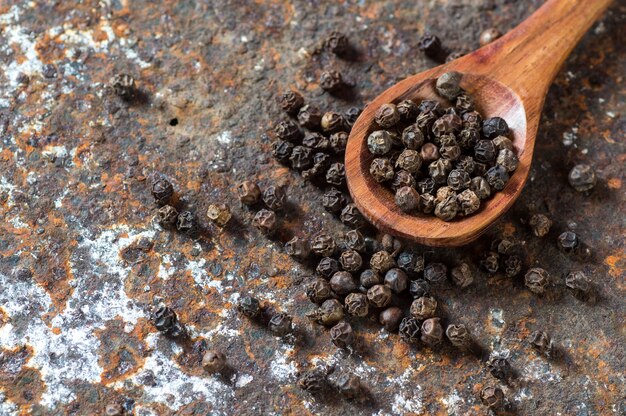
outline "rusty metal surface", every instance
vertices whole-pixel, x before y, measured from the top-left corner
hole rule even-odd
[[[418,33],[429,27],[452,51],[475,49],[480,31],[493,25],[506,32],[538,7],[542,1],[468,0],[357,2],[281,1],[153,2],[141,1],[2,1],[0,8],[0,414],[101,414],[108,403],[121,403],[136,415],[199,414],[486,414],[477,396],[481,386],[495,382],[479,359],[445,346],[439,351],[411,347],[381,330],[374,319],[355,322],[357,349],[350,357],[331,345],[326,330],[307,321],[303,314],[312,308],[302,289],[312,265],[298,263],[284,253],[280,242],[324,228],[337,235],[347,229],[321,206],[321,191],[270,158],[268,131],[281,114],[274,97],[289,85],[304,92],[307,100],[332,110],[362,104],[398,80],[435,64],[417,52]],[[463,290],[447,284],[436,290],[445,322],[464,322],[487,350],[509,353],[518,381],[503,388],[516,414],[607,415],[626,413],[624,337],[626,242],[624,168],[626,157],[625,43],[626,2],[619,0],[583,40],[557,78],[546,101],[530,181],[514,208],[479,243],[457,250],[424,250],[427,260],[477,260],[492,238],[505,235],[522,241],[526,267],[540,265],[558,278],[570,270],[583,269],[590,275],[600,295],[597,304],[585,304],[566,294],[557,299],[540,298],[525,290],[519,279],[489,278],[480,271],[475,285]],[[268,240],[250,226],[252,211],[240,206],[233,191],[236,183],[254,177],[263,185],[275,183],[288,186],[290,207],[276,239]],[[296,373],[316,364],[333,364],[361,375],[374,400],[370,405],[355,405],[330,394],[318,398],[295,387]],[[196,239],[160,228],[151,221],[155,211],[148,180],[156,172],[171,178],[181,203],[196,212],[204,229]],[[237,315],[232,307],[241,293],[250,293],[295,317],[296,337],[280,339]],[[180,345],[158,334],[147,319],[153,296],[162,296],[190,329],[193,341]],[[316,79],[323,67],[337,67],[356,84],[353,96],[338,100],[320,92]],[[359,53],[356,60],[346,61],[312,51],[333,28],[346,31]],[[567,171],[578,161],[594,165],[600,182],[588,197],[567,186]],[[109,79],[119,71],[133,74],[143,94],[129,106],[105,88]],[[208,376],[198,365],[202,343],[226,352],[231,369],[223,376]],[[536,328],[549,332],[563,353],[560,360],[547,360],[532,352],[524,340]],[[570,225],[593,253],[583,262],[557,251],[556,236]],[[226,201],[232,206],[236,224],[221,231],[205,219],[206,206],[213,201]],[[551,233],[542,239],[533,236],[524,223],[530,212],[546,213],[555,221]]]

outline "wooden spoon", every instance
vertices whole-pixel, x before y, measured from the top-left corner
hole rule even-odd
[[[466,56],[403,80],[376,97],[365,109],[354,125],[347,146],[345,163],[348,187],[355,203],[364,216],[381,231],[426,245],[442,247],[463,245],[474,240],[509,209],[519,195],[528,177],[541,112],[548,89],[564,61],[582,36],[610,4],[612,0],[548,0],[544,5],[512,31],[490,44]],[[367,147],[367,137],[373,131],[379,129],[374,121],[375,112],[383,103],[397,103],[405,99],[417,101],[428,99],[442,100],[435,91],[436,78],[448,71],[457,71],[463,74],[461,85],[474,98],[477,108],[485,118],[496,116],[504,118],[510,127],[512,140],[520,162],[504,189],[482,204],[479,212],[467,217],[459,217],[448,223],[431,215],[403,213],[395,204],[393,192],[374,180],[368,170],[373,157]]]

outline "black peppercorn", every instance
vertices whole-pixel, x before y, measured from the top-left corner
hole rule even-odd
[[[333,53],[339,56],[346,54],[350,49],[349,41],[346,35],[342,33],[337,31],[332,31],[324,41],[324,46]]]
[[[498,409],[502,407],[504,403],[504,394],[500,388],[495,386],[487,386],[481,390],[480,394],[480,398],[483,405],[489,408],[494,410]]]
[[[296,123],[290,120],[284,120],[275,125],[274,129],[274,133],[277,139],[278,139],[294,143],[302,138],[302,132]]]
[[[259,318],[261,311],[260,302],[255,298],[249,296],[245,296],[239,300],[237,306],[237,310],[247,317],[252,319]]]
[[[332,289],[328,281],[321,278],[318,278],[307,286],[305,291],[307,296],[311,302],[319,304],[333,297]]]
[[[485,120],[483,124],[483,135],[488,139],[492,139],[498,136],[506,136],[509,131],[508,125],[505,120],[499,117],[493,117]]]
[[[577,235],[572,231],[566,231],[559,235],[557,241],[559,250],[566,253],[571,253],[577,250],[579,246],[579,240]]]
[[[364,219],[362,215],[354,203],[350,203],[345,206],[340,215],[341,222],[350,227],[354,228],[358,228],[362,227],[364,223]]]
[[[417,185],[415,179],[412,174],[405,170],[400,170],[395,172],[394,176],[390,184],[392,190],[396,191],[403,187],[408,187],[413,188]]]
[[[331,256],[334,252],[336,248],[336,244],[334,238],[323,231],[316,233],[311,240],[311,250],[316,254],[320,256],[327,257]]]
[[[321,259],[316,268],[316,273],[326,279],[330,279],[335,272],[339,271],[339,262],[331,257],[325,257]],[[325,246],[330,243],[319,241],[316,243],[319,245],[318,249],[322,251],[327,252]]]
[[[475,212],[480,208],[480,198],[476,194],[476,193],[469,189],[466,189],[457,196],[458,210],[458,214],[464,216],[470,215]]]
[[[490,252],[485,253],[484,257],[481,259],[480,264],[481,268],[491,274],[495,274],[499,268],[499,261],[500,257],[498,253],[493,251],[488,251]]]
[[[465,170],[457,169],[453,169],[448,176],[447,183],[449,187],[456,191],[467,189],[470,185],[471,179],[469,175]]]
[[[335,70],[328,70],[322,72],[320,76],[319,83],[321,88],[331,93],[336,92],[342,89],[345,85],[343,78],[341,73]]]
[[[424,320],[435,316],[435,312],[437,307],[437,303],[436,299],[430,296],[423,296],[415,299],[412,303],[410,309],[410,314],[415,318],[419,320]]]
[[[349,136],[347,132],[343,131],[339,131],[331,135],[329,139],[330,145],[333,151],[338,154],[345,152],[346,147]]]
[[[370,260],[370,265],[372,269],[380,273],[386,273],[390,269],[396,266],[396,264],[392,256],[386,251],[382,250],[373,254]]]
[[[435,317],[427,319],[422,323],[421,330],[421,341],[425,344],[429,346],[434,347],[441,343],[443,336],[443,329],[440,323],[440,318]]]
[[[275,231],[277,223],[276,215],[274,211],[265,209],[261,209],[261,210],[257,212],[253,218],[252,222],[253,226],[266,235],[271,235]]]
[[[330,335],[332,343],[339,348],[344,349],[350,346],[354,343],[354,333],[352,328],[350,324],[346,321],[342,321],[333,326],[330,330]]]
[[[386,331],[391,332],[396,332],[404,316],[402,310],[398,307],[389,307],[381,312],[379,315],[379,321]]]
[[[447,277],[447,269],[445,265],[441,263],[429,263],[424,269],[424,278],[431,283],[437,283],[445,281]]]
[[[384,280],[384,284],[388,286],[394,293],[402,293],[407,287],[409,282],[407,274],[402,270],[398,268],[392,268],[386,272]]]
[[[431,130],[434,123],[438,116],[434,111],[428,111],[426,112],[421,112],[416,119],[416,124],[421,130],[424,136],[428,136]]]
[[[437,36],[429,32],[425,32],[423,36],[419,40],[418,44],[418,48],[425,53],[428,57],[435,58],[441,53],[441,42]]]
[[[397,110],[399,114],[400,118],[400,122],[405,123],[409,123],[415,120],[419,112],[418,106],[411,100],[402,100],[397,106]]]
[[[440,105],[439,101],[433,100],[422,100],[418,106],[418,109],[420,113],[424,113],[431,112],[436,115],[441,115],[442,112],[443,114],[441,103]]]
[[[507,149],[503,149],[498,152],[498,155],[496,161],[497,164],[505,168],[508,172],[512,172],[516,170],[519,164],[519,160],[513,151]]]
[[[584,272],[580,271],[569,272],[566,277],[565,282],[567,288],[573,291],[573,292],[576,297],[580,297],[590,292],[591,288],[591,282],[589,278]]]
[[[156,176],[152,184],[152,194],[154,197],[157,204],[162,205],[166,205],[174,193],[173,185],[165,178],[160,176]]]
[[[383,182],[391,180],[393,178],[394,174],[393,166],[389,160],[385,158],[377,158],[372,161],[370,168],[370,173],[377,182]]]
[[[446,337],[450,340],[451,344],[458,348],[462,350],[468,350],[472,349],[473,345],[473,340],[471,335],[464,324],[458,324],[454,325],[449,325],[446,330]]]
[[[458,140],[457,141],[461,148],[466,149],[473,149],[477,144],[480,140],[480,134],[477,129],[471,128],[463,128],[457,136]]]
[[[444,221],[450,221],[454,219],[457,214],[459,210],[459,206],[455,195],[451,195],[435,206],[434,212],[437,217]]]
[[[594,169],[590,166],[586,164],[580,164],[573,167],[569,173],[568,178],[569,183],[576,191],[581,192],[586,192],[591,190],[595,186],[597,181],[596,176]]]
[[[544,269],[536,267],[538,268],[533,268],[528,271],[525,276],[525,284],[533,293],[538,294],[543,294],[546,290],[550,282],[550,278],[547,272]]]
[[[283,336],[286,335],[292,331],[292,317],[285,313],[280,312],[273,315],[270,320],[268,324],[268,329],[272,332],[279,336]]]
[[[496,149],[492,141],[488,140],[481,140],[474,146],[475,159],[480,162],[491,163],[495,160],[496,156]]]
[[[445,114],[434,122],[432,127],[432,131],[435,137],[441,137],[442,135],[446,135],[458,133],[462,127],[462,121],[459,116],[452,114]]]
[[[419,192],[421,194],[426,193],[430,193],[430,194],[434,193],[436,184],[432,178],[424,178],[416,183],[416,188]]]
[[[314,321],[325,326],[333,326],[344,318],[344,313],[342,304],[336,299],[329,299],[324,301],[320,307],[311,313],[308,313],[307,316]]]
[[[150,317],[152,322],[156,329],[165,335],[174,338],[184,336],[186,332],[184,326],[179,321],[176,312],[162,303],[160,303],[153,310]]]
[[[491,194],[491,188],[488,182],[481,176],[473,177],[470,184],[470,190],[476,194],[481,200],[488,198]]]
[[[515,255],[511,255],[506,258],[504,262],[505,272],[505,277],[510,278],[517,276],[520,272],[522,268],[522,262],[519,257]]]
[[[326,112],[323,116],[321,120],[321,126],[324,132],[331,133],[337,132],[343,130],[347,129],[347,123],[342,114],[334,112]]]
[[[178,214],[177,210],[173,207],[169,205],[165,205],[158,209],[155,219],[158,224],[165,228],[172,228],[175,224],[177,220]]]
[[[327,183],[334,185],[339,186],[343,185],[345,181],[345,167],[343,163],[332,163],[326,173],[326,179]]]
[[[237,194],[241,202],[247,205],[252,205],[257,203],[261,195],[261,191],[257,184],[254,182],[247,180],[237,185]]]
[[[202,366],[207,372],[212,373],[217,373],[222,371],[226,366],[226,356],[222,352],[214,350],[209,350],[204,353],[202,360]]]
[[[357,107],[350,107],[344,114],[345,118],[349,124],[349,125],[353,125],[356,121],[360,115],[362,111],[362,109]]]
[[[439,95],[449,100],[453,100],[462,93],[462,88],[461,90],[460,84],[462,77],[461,73],[456,72],[453,71],[442,74],[437,80],[436,83],[436,88]]]
[[[301,126],[308,129],[319,129],[321,126],[322,113],[317,107],[309,105],[305,105],[299,110],[298,115],[298,121]]]
[[[335,188],[329,188],[324,194],[322,200],[323,205],[326,210],[332,213],[339,213],[342,209],[346,202],[346,198],[342,192]]]
[[[406,149],[400,154],[396,160],[396,167],[403,170],[413,174],[418,172],[420,170],[422,163],[422,158],[419,152],[415,150]]]
[[[464,129],[482,130],[482,116],[476,111],[469,111],[471,112],[464,113],[462,117]]]
[[[346,271],[341,271],[334,273],[329,282],[331,287],[336,294],[341,295],[345,295],[356,290],[357,286],[352,274]]]
[[[265,204],[268,208],[275,211],[279,211],[283,209],[285,205],[285,201],[286,197],[285,193],[282,187],[270,186],[263,191],[262,197]]]
[[[540,237],[547,235],[550,229],[552,222],[548,217],[542,214],[535,214],[529,219],[529,224],[535,236]]]
[[[510,377],[512,369],[508,360],[506,357],[494,356],[487,362],[487,367],[491,375],[495,378],[501,380],[506,380]]]
[[[283,163],[287,163],[290,158],[294,148],[293,144],[287,141],[278,139],[272,145],[272,154],[279,162]]]
[[[416,190],[409,186],[405,186],[400,188],[396,191],[395,198],[395,203],[402,211],[406,212],[410,212],[418,209],[420,200],[419,199],[419,194]]]
[[[348,400],[352,400],[363,401],[365,393],[360,378],[356,375],[351,373],[345,372],[338,377],[335,383],[336,388],[343,397]]]
[[[509,180],[509,176],[506,169],[500,165],[496,165],[491,168],[486,172],[485,177],[491,188],[498,190],[502,190],[505,186],[508,180]]]
[[[417,124],[412,124],[404,129],[401,137],[402,143],[406,149],[412,150],[416,150],[420,149],[424,142],[424,136],[420,128]]]
[[[435,208],[436,203],[435,202],[435,197],[432,195],[428,193],[424,193],[420,195],[420,210],[424,213],[428,214],[433,212]]]
[[[377,284],[368,289],[367,294],[368,301],[374,306],[380,308],[387,306],[391,302],[392,294],[391,290],[388,286]]]
[[[468,174],[472,174],[474,172],[475,168],[475,162],[472,156],[463,156],[459,158],[459,159],[456,163],[456,169],[460,169],[468,173]]]
[[[230,220],[232,216],[230,209],[226,204],[220,203],[222,204],[210,204],[207,210],[207,217],[213,222],[220,227],[224,227]]]
[[[451,271],[451,277],[453,282],[457,285],[461,287],[466,287],[472,284],[474,279],[473,273],[470,267],[467,263],[462,263],[455,267]]]
[[[452,145],[450,146],[442,146],[439,150],[439,152],[442,158],[452,161],[456,161],[460,158],[461,154],[461,148],[457,145]]]
[[[311,149],[320,150],[326,150],[330,147],[330,143],[328,138],[319,133],[315,132],[308,132],[302,141],[302,145]]]
[[[533,332],[530,336],[528,340],[531,346],[541,354],[545,355],[549,357],[552,353],[553,349],[553,343],[550,337],[546,332],[538,330]]]
[[[508,150],[513,151],[514,147],[512,141],[508,138],[504,136],[498,136],[492,140],[498,151],[504,150]]]
[[[285,252],[289,255],[296,258],[303,259],[309,256],[310,251],[308,241],[309,240],[296,236],[292,238],[292,239],[285,243]]]
[[[371,133],[368,137],[367,143],[369,151],[373,154],[378,155],[385,155],[390,151],[393,144],[393,139],[392,134],[385,130],[378,130]]]
[[[456,101],[456,109],[458,109],[460,113],[464,114],[464,113],[473,111],[474,109],[474,101],[471,96],[465,93],[462,93],[457,96]]]
[[[394,127],[400,120],[401,116],[395,104],[387,103],[382,105],[381,105],[375,114],[375,120],[378,125],[383,128],[388,129]]]
[[[430,295],[430,289],[431,291],[430,285],[426,280],[422,279],[418,279],[410,282],[409,289],[410,294],[416,299]]]
[[[368,315],[369,307],[366,294],[360,293],[350,293],[345,299],[345,306],[348,313],[350,315],[358,317],[364,317]]]
[[[326,377],[325,373],[317,369],[313,369],[305,372],[298,378],[297,385],[302,389],[309,392],[314,393],[324,390],[327,384]]]
[[[361,267],[363,263],[362,264],[362,259],[360,255],[357,251],[349,249],[343,252],[340,257],[340,263],[343,269],[349,272],[354,272],[358,271]]]
[[[416,319],[412,317],[404,317],[399,326],[399,333],[402,339],[407,342],[414,343],[420,340],[420,322]]]
[[[379,274],[375,271],[371,269],[365,269],[360,275],[360,283],[364,288],[368,289],[375,285],[382,283],[382,280]]]
[[[399,253],[397,259],[397,266],[404,271],[410,276],[419,273],[423,271],[424,265],[424,261],[423,257],[414,252],[410,251],[404,251]]]
[[[358,252],[363,252],[365,249],[365,240],[362,234],[357,230],[350,230],[345,234],[344,238],[344,242],[347,247]]]
[[[436,184],[444,184],[447,180],[448,174],[452,169],[452,164],[449,160],[445,159],[439,159],[429,164],[428,168],[429,176],[433,179]]]
[[[179,213],[176,226],[178,231],[190,233],[194,231],[196,224],[195,217],[193,213],[189,211],[183,211]]]
[[[118,96],[126,100],[131,99],[134,95],[136,91],[134,78],[128,74],[122,73],[116,75],[111,79],[110,83],[114,93]]]
[[[279,103],[282,109],[291,115],[296,115],[300,109],[304,104],[304,99],[301,94],[292,90],[290,90],[283,93],[280,98]]]
[[[303,146],[295,146],[289,158],[292,168],[301,171],[310,168],[313,164],[313,152],[310,148]]]

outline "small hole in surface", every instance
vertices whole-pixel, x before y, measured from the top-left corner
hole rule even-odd
[[[174,118],[170,120],[169,125],[172,126],[177,126],[178,124],[178,119],[176,118]]]

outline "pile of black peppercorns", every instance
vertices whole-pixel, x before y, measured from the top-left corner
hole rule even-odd
[[[460,86],[462,75],[456,72],[448,72],[439,77],[435,86],[440,96],[455,104],[446,109],[439,101],[425,100],[418,104],[410,100],[384,104],[376,111],[375,122],[379,128],[367,137],[367,146],[374,158],[370,165],[370,173],[377,182],[384,184],[394,191],[396,204],[403,212],[432,214],[445,221],[451,221],[457,217],[471,215],[479,209],[482,201],[490,197],[493,192],[502,190],[509,179],[509,175],[517,169],[519,163],[512,142],[508,137],[509,128],[505,120],[499,117],[484,119],[475,108],[473,100]]]

